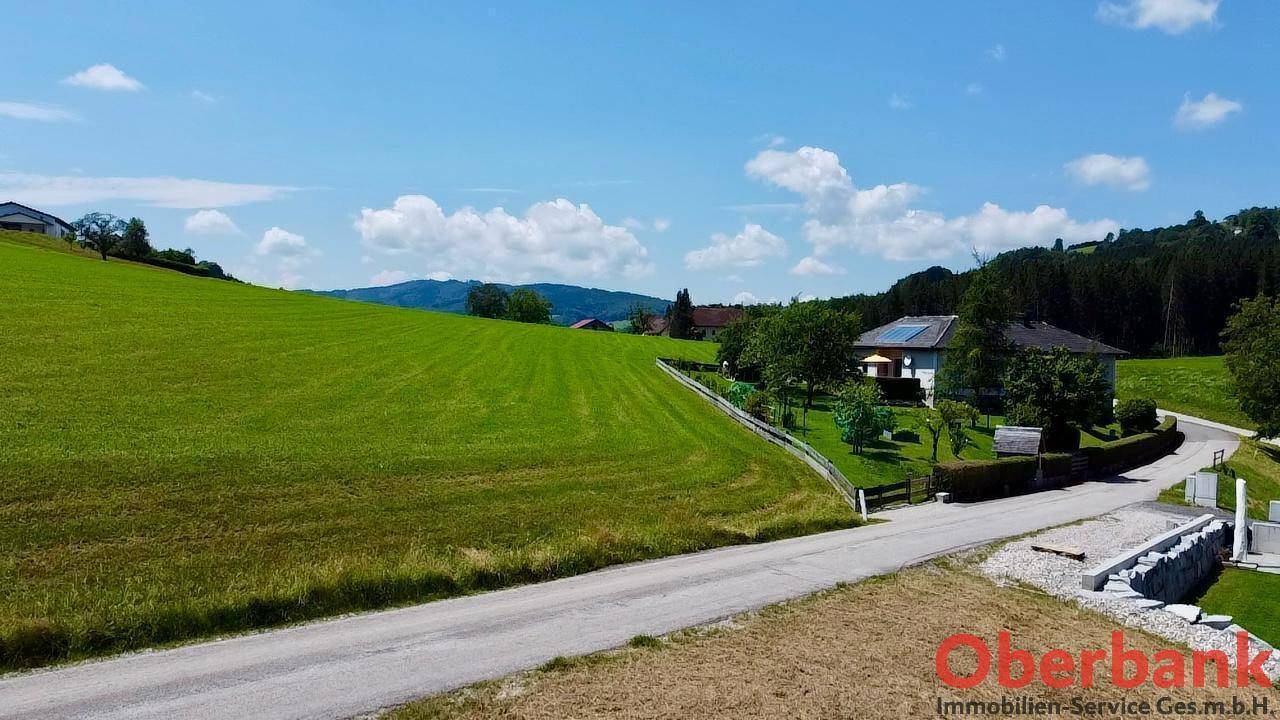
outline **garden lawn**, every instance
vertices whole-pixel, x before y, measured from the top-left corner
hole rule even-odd
[[[714,345],[471,318],[336,300],[184,275],[116,260],[104,262],[0,232],[0,656],[0,668],[36,664],[563,576],[621,562],[849,526],[853,513],[824,481],[799,461],[740,427],[654,367],[657,355],[712,360]]]
[[[1224,568],[1218,577],[1204,589],[1201,596],[1187,601],[1197,604],[1207,613],[1231,615],[1235,622],[1272,645],[1280,644],[1280,613],[1276,613],[1276,598],[1280,596],[1280,575],[1233,568]]]
[[[1218,508],[1230,511],[1235,511],[1235,477],[1243,477],[1247,482],[1247,511],[1250,518],[1267,521],[1270,500],[1280,500],[1280,448],[1251,440],[1243,440],[1240,446],[1227,462],[1227,470],[1207,468],[1205,470],[1219,473],[1218,492]],[[1160,493],[1160,501],[1185,505],[1185,490],[1182,482]]]
[[[798,427],[791,432],[807,442],[831,461],[857,487],[870,487],[903,481],[907,476],[920,477],[932,473],[931,438],[927,432],[917,427],[924,408],[893,408],[897,418],[899,438],[904,430],[918,435],[919,440],[877,440],[867,444],[861,455],[854,453],[851,445],[843,442],[833,414],[834,399],[825,396],[815,400],[815,407],[808,412],[808,433]],[[961,459],[990,459],[995,457],[991,449],[994,429],[1003,419],[993,417],[990,429],[986,427],[985,415],[978,429],[966,427],[965,432],[972,444],[961,452]],[[945,462],[957,459],[951,452],[945,430],[939,442],[938,461]],[[801,422],[802,414],[797,410],[797,423]]]
[[[1117,397],[1122,400],[1138,398],[1153,399],[1159,408],[1191,415],[1251,430],[1257,428],[1242,412],[1232,392],[1230,376],[1221,356],[1159,359],[1125,360],[1117,362]]]

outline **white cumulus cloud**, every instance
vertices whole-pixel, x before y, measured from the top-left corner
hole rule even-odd
[[[787,250],[785,241],[757,224],[748,223],[741,232],[731,237],[720,232],[712,236],[712,243],[709,247],[688,252],[684,257],[685,266],[690,269],[708,269],[730,267],[754,267],[763,264],[766,260],[784,256]]]
[[[406,271],[402,270],[384,270],[377,273],[370,278],[370,284],[373,286],[382,286],[398,284],[412,280],[417,278],[417,276]]]
[[[1151,174],[1147,161],[1142,156],[1121,157],[1103,153],[1097,153],[1080,157],[1065,164],[1064,168],[1071,177],[1086,185],[1106,185],[1116,188],[1131,190],[1145,190],[1150,186]]]
[[[665,232],[670,228],[671,223],[669,219],[663,218],[655,218],[652,222],[654,230],[660,233]]]
[[[1179,128],[1185,130],[1201,130],[1223,122],[1231,114],[1240,112],[1244,109],[1242,103],[1221,97],[1213,92],[1209,92],[1200,100],[1192,100],[1190,94],[1186,94],[1174,117],[1174,124]]]
[[[200,210],[186,218],[184,222],[184,231],[189,234],[204,235],[244,235],[241,230],[228,215],[218,210],[210,209]]]
[[[835,275],[844,273],[844,269],[824,262],[813,256],[807,256],[799,261],[796,265],[791,268],[790,274],[801,276],[826,275]]]
[[[62,82],[69,85],[107,91],[119,91],[136,92],[145,89],[144,85],[135,78],[128,75],[113,65],[104,63],[91,66],[66,78]]]
[[[0,196],[36,206],[98,203],[110,201],[133,201],[159,207],[186,209],[225,207],[272,200],[299,189],[294,187],[236,183],[169,177],[114,177],[50,176],[10,172],[0,174]]]
[[[942,259],[973,248],[983,252],[994,252],[1029,245],[1050,244],[1057,236],[1075,242],[1100,238],[1119,226],[1111,220],[1080,222],[1072,219],[1064,209],[1041,205],[1030,211],[1010,211],[988,201],[977,213],[956,217],[910,207],[924,191],[912,183],[883,184],[859,190],[835,153],[821,148],[803,147],[793,152],[764,150],[746,164],[746,174],[800,195],[807,218],[803,226],[806,238],[813,246],[813,257],[819,261],[840,246],[892,260]],[[818,266],[801,262],[805,270],[815,270]]]
[[[303,236],[284,230],[276,225],[264,232],[261,239],[255,246],[254,251],[257,255],[300,260],[315,256],[319,251],[309,246],[307,242]]]
[[[758,298],[753,294],[747,291],[743,291],[736,294],[732,299],[730,304],[737,305],[751,305],[758,304],[759,302]]]
[[[1169,34],[1179,34],[1201,24],[1213,24],[1221,0],[1125,0],[1121,2],[1103,2],[1098,6],[1097,15],[1102,21],[1139,29],[1155,28]]]
[[[652,271],[647,250],[626,227],[606,224],[586,203],[577,205],[563,198],[534,204],[521,216],[512,215],[500,207],[482,211],[467,206],[447,215],[435,201],[424,195],[399,196],[389,209],[363,208],[354,225],[368,248],[390,253],[419,253],[448,273],[497,280],[525,280],[547,275],[565,278],[626,276],[635,277]]]
[[[0,101],[0,116],[12,119],[46,122],[55,122],[70,121],[80,119],[74,113],[58,107],[44,104],[7,101]]]

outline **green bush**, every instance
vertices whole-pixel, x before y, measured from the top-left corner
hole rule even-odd
[[[759,392],[755,392],[746,396],[742,408],[746,412],[753,417],[765,423],[771,423],[771,407],[764,393]]]
[[[1182,434],[1178,432],[1176,418],[1169,416],[1154,431],[1128,437],[1096,447],[1083,448],[1089,459],[1090,473],[1096,477],[1105,476],[1144,464],[1167,452],[1180,441]]]
[[[1158,426],[1157,410],[1155,402],[1149,399],[1130,399],[1121,402],[1116,406],[1115,415],[1121,426],[1122,435],[1126,437],[1152,431]]]
[[[1047,453],[1041,456],[1042,467],[1046,478],[1061,478],[1070,475],[1072,459],[1072,453]]]
[[[1034,456],[975,461],[958,461],[943,463],[936,466],[935,471],[941,489],[951,492],[957,500],[970,501],[1009,496],[1024,491],[1035,476],[1037,462]]]
[[[1080,430],[1073,425],[1068,424],[1060,426],[1048,426],[1043,429],[1042,436],[1045,451],[1054,453],[1073,452],[1080,448]]]
[[[740,409],[745,409],[746,402],[750,396],[758,394],[758,391],[755,386],[749,383],[737,381],[732,383],[727,392],[727,399],[736,407]]]
[[[994,460],[958,461],[938,464],[935,470],[941,489],[950,491],[958,500],[971,501],[1005,497],[1027,491],[1036,477],[1038,461],[1035,456],[1004,457]],[[1039,458],[1046,478],[1062,478],[1070,475],[1072,455],[1068,453],[1047,453]]]

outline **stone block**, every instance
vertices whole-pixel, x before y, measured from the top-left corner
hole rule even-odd
[[[1226,615],[1202,615],[1197,622],[1197,624],[1204,625],[1212,628],[1221,630],[1227,628],[1233,624],[1233,620],[1232,616]]]
[[[1163,609],[1166,611],[1189,622],[1195,623],[1200,617],[1202,612],[1198,606],[1182,604],[1169,604]]]

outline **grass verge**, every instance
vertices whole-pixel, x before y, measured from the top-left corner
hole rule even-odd
[[[1272,645],[1280,645],[1280,615],[1276,611],[1276,598],[1280,596],[1280,576],[1256,571],[1225,567],[1215,580],[1203,588],[1198,598],[1191,598],[1186,601],[1199,605],[1206,613],[1231,615],[1235,622]]]
[[[1235,477],[1241,477],[1247,480],[1247,512],[1250,518],[1267,521],[1269,512],[1269,501],[1280,499],[1280,449],[1272,445],[1251,440],[1243,440],[1239,448],[1227,462],[1227,470],[1206,468],[1206,470],[1219,473],[1218,492],[1218,508],[1234,512],[1236,500]],[[1180,483],[1161,492],[1159,501],[1186,506],[1184,485]]]
[[[692,630],[674,635],[661,650],[625,648],[598,655],[593,662],[548,672],[531,672],[417,702],[388,713],[392,720],[511,718],[830,718],[834,717],[887,718],[936,716],[937,700],[996,701],[1010,694],[991,679],[968,691],[951,690],[938,681],[933,667],[937,644],[955,632],[973,633],[995,647],[997,632],[1011,629],[1015,646],[1040,654],[1055,647],[1077,654],[1083,649],[1107,648],[1116,621],[1039,592],[998,586],[945,558],[936,563],[825,592],[734,619],[730,625],[711,632]],[[1037,681],[1016,692],[1035,700],[1070,703],[1074,696],[1093,702],[1169,697],[1186,702],[1230,701],[1233,690],[1158,689],[1147,683],[1132,691],[1115,687],[1104,673],[1094,688],[1054,690]],[[1126,627],[1125,646],[1149,653],[1171,646],[1169,641]],[[974,655],[967,654],[952,665],[956,672],[972,672]],[[1273,708],[1280,699],[1266,691]]]

